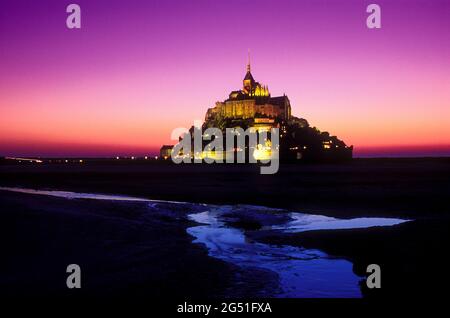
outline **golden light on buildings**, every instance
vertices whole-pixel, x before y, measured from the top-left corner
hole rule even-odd
[[[269,160],[272,158],[271,143],[270,141],[266,141],[265,145],[259,144],[258,144],[253,153],[253,155],[254,159],[259,160]]]
[[[258,119],[267,120],[272,120],[269,126],[274,127],[275,125],[273,119],[277,118],[289,120],[291,113],[291,108],[289,99],[285,95],[272,98],[268,86],[262,84],[254,79],[250,69],[250,63],[247,64],[247,72],[243,80],[243,84],[242,88],[231,92],[228,99],[222,102],[216,102],[216,106],[207,110],[206,118],[209,120],[224,118],[243,119],[254,119],[256,124]]]
[[[281,134],[277,133],[276,138],[281,137],[283,145],[287,145],[286,158],[301,158],[317,152],[326,152],[330,156],[335,154],[327,149],[335,150],[340,142],[337,138],[326,132],[322,133],[315,127],[310,127],[306,120],[292,116],[289,98],[285,95],[272,97],[267,86],[262,84],[254,79],[250,69],[250,63],[247,64],[247,72],[243,80],[243,86],[239,89],[230,92],[227,99],[216,102],[214,107],[208,108],[203,126],[199,129],[204,139],[211,140],[211,133],[207,133],[206,129],[216,127],[226,134],[226,138],[232,138],[231,148],[227,143],[227,150],[220,146],[219,151],[209,145],[203,150],[199,147],[192,147],[192,143],[184,150],[187,154],[181,151],[173,152],[174,146],[170,145],[163,145],[160,149],[160,158],[167,159],[171,157],[179,161],[189,162],[193,159],[200,163],[204,158],[209,163],[214,161],[243,159],[248,157],[242,153],[247,151],[251,161],[268,161],[277,159],[281,148],[278,144],[276,149],[271,149],[270,137],[274,128],[280,130]],[[197,135],[191,136],[192,130],[180,137],[180,141],[185,138],[190,138],[195,141]],[[303,128],[308,133],[303,137]],[[313,135],[313,139],[308,138],[309,133]],[[284,148],[281,156],[285,155]],[[253,137],[256,132],[257,138]],[[237,136],[237,146],[235,141]],[[341,148],[346,148],[343,144]],[[244,137],[243,141],[240,137]]]

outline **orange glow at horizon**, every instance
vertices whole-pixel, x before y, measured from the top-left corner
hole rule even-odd
[[[365,11],[350,1],[346,3],[270,0],[253,16],[246,13],[254,9],[254,2],[243,2],[239,11],[229,1],[215,2],[202,1],[201,9],[181,1],[157,5],[145,2],[126,8],[121,5],[109,6],[105,0],[90,1],[83,4],[86,26],[77,31],[69,30],[60,21],[60,3],[44,0],[45,5],[29,2],[27,11],[19,1],[8,4],[8,10],[1,11],[0,65],[0,156],[98,155],[107,156],[143,154],[157,152],[161,145],[175,143],[170,137],[173,128],[193,126],[194,120],[203,119],[208,108],[228,97],[229,92],[240,88],[246,71],[247,49],[252,51],[252,74],[257,81],[268,85],[272,96],[288,95],[292,106],[292,115],[307,119],[310,125],[336,136],[356,149],[427,147],[447,149],[450,144],[450,43],[448,36],[450,21],[446,15],[447,4],[440,2],[425,4],[421,1],[410,1],[406,17],[402,5],[393,1],[382,1],[386,13],[382,29],[369,31],[364,23]],[[242,29],[243,19],[258,31],[246,40],[245,47],[236,40]],[[267,45],[272,41],[284,45]]]

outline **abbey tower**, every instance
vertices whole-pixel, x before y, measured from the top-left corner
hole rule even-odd
[[[229,98],[222,102],[216,102],[216,106],[207,110],[205,121],[212,121],[220,119],[233,119],[237,120],[248,119],[252,119],[256,122],[272,123],[275,127],[275,123],[289,120],[291,116],[291,107],[289,99],[286,95],[275,97],[271,97],[268,86],[263,85],[255,80],[251,72],[250,60],[247,65],[247,71],[243,80],[242,89],[233,91],[229,94]]]

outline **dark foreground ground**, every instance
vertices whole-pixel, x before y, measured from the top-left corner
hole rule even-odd
[[[172,205],[170,211],[149,214],[146,204],[114,201],[75,200],[0,191],[1,216],[0,247],[3,255],[0,282],[2,297],[22,298],[46,296],[58,299],[79,296],[97,299],[133,299],[138,300],[160,298],[164,299],[171,298],[182,299],[186,296],[205,298],[209,296],[224,297],[231,295],[238,297],[265,297],[265,292],[276,287],[276,277],[271,278],[269,273],[253,270],[249,272],[210,257],[202,246],[191,243],[192,239],[186,232],[186,227],[195,224],[183,219],[190,211],[184,210],[174,211]],[[80,290],[68,290],[66,286],[66,266],[73,263],[81,265],[83,286]]]
[[[440,298],[450,279],[446,276],[450,220],[450,159],[360,159],[347,164],[325,165],[283,165],[276,175],[259,175],[259,167],[231,166],[180,166],[162,163],[124,163],[42,164],[0,165],[0,186],[17,186],[31,188],[134,195],[147,198],[223,204],[247,203],[339,217],[378,216],[415,219],[415,221],[392,227],[361,230],[315,231],[289,235],[255,234],[255,239],[276,244],[287,244],[321,249],[332,255],[347,258],[353,262],[355,274],[364,275],[367,264],[376,263],[382,266],[382,289],[375,290],[362,289],[366,297],[394,299],[401,297]],[[228,295],[239,297],[264,296],[264,291],[274,289],[276,277],[256,271],[247,272],[220,261],[208,257],[205,249],[189,242],[193,239],[186,234],[187,221],[175,221],[162,216],[142,221],[143,213],[139,205],[127,203],[129,212],[124,216],[119,203],[96,202],[97,209],[80,201],[10,193],[0,191],[1,215],[0,247],[4,256],[1,280],[2,292],[12,295],[41,290],[44,285],[47,292],[56,294],[66,293],[64,267],[74,259],[81,259],[88,269],[85,277],[95,277],[94,284],[82,290],[95,295],[99,290],[109,290],[112,295],[147,296],[195,296],[202,297]],[[241,225],[252,224],[252,220],[244,220]],[[252,225],[247,228],[251,236]],[[261,294],[252,294],[259,289]]]
[[[450,158],[422,159],[357,159],[345,164],[329,164],[281,165],[278,173],[273,175],[260,175],[258,166],[230,165],[175,165],[168,162],[120,161],[50,164],[39,164],[25,163],[14,165],[0,164],[0,185],[18,186],[100,193],[117,193],[159,199],[206,203],[223,203],[227,204],[246,203],[344,217],[370,215],[420,218],[447,216],[449,211],[450,175]]]

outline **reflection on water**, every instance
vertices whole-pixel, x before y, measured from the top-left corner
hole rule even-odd
[[[319,215],[313,215],[301,213],[289,213],[292,220],[286,224],[272,226],[272,229],[279,229],[285,232],[302,232],[312,230],[323,230],[346,229],[367,228],[377,226],[390,226],[395,225],[409,221],[409,220],[390,218],[379,218],[373,217],[369,218],[365,217],[361,218],[345,219],[340,219]]]
[[[92,193],[82,193],[66,191],[46,190],[38,190],[25,188],[9,187],[0,187],[0,190],[7,191],[22,193],[30,194],[43,195],[63,198],[70,199],[89,199],[98,200],[121,201],[146,202],[160,202],[180,204],[185,203],[185,202],[172,201],[154,200],[129,196],[121,195],[96,194]]]
[[[221,216],[227,212],[227,208],[213,208],[208,211],[189,215],[190,219],[197,222],[206,224],[189,228],[187,232],[196,238],[194,242],[205,244],[211,256],[245,267],[255,267],[270,270],[278,274],[282,291],[274,297],[362,297],[358,284],[361,278],[352,273],[352,264],[346,260],[330,258],[322,251],[289,246],[274,246],[266,244],[247,241],[244,231],[234,228],[228,228],[221,220]]]
[[[275,246],[252,241],[247,238],[244,230],[232,227],[225,221],[230,221],[230,215],[235,218],[249,215],[265,223],[264,228],[281,234],[285,232],[299,232],[313,230],[321,230],[363,228],[375,226],[389,226],[408,221],[399,219],[379,218],[368,218],[338,219],[331,217],[298,213],[288,213],[282,210],[255,206],[222,206],[146,199],[127,196],[70,192],[66,191],[52,191],[5,187],[0,187],[0,190],[43,195],[73,199],[82,199],[147,202],[151,209],[163,210],[161,203],[164,203],[164,211],[176,211],[181,206],[191,211],[187,218],[200,224],[187,229],[188,233],[195,237],[194,243],[203,243],[208,250],[210,256],[247,268],[258,268],[273,271],[278,275],[281,291],[272,296],[279,297],[362,297],[358,283],[362,278],[355,275],[352,270],[352,263],[346,260],[334,258],[318,250],[289,246]],[[204,211],[197,213],[192,211]]]
[[[243,230],[227,227],[224,220],[233,209],[231,205],[230,206],[212,207],[207,211],[188,215],[190,219],[203,225],[188,228],[187,231],[196,238],[194,242],[205,244],[211,256],[244,267],[256,267],[270,270],[278,274],[282,291],[274,297],[362,297],[358,283],[362,278],[355,275],[352,270],[352,264],[345,260],[330,257],[321,251],[290,246],[275,246],[251,241],[247,239]],[[281,225],[271,226],[271,229],[292,232],[320,229],[336,229],[394,225],[404,222],[406,220],[378,218],[362,218],[343,220],[317,215],[310,215],[298,213],[290,213],[293,220]],[[254,215],[257,208],[248,206],[248,207]]]

